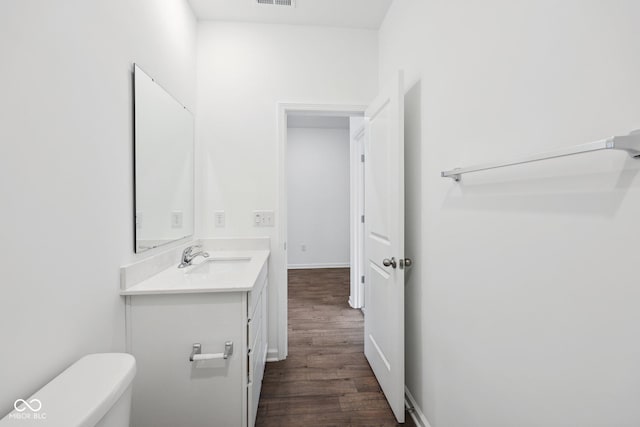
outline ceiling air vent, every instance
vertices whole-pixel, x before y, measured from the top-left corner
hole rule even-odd
[[[266,5],[273,5],[280,6],[295,7],[295,0],[255,0],[257,4]]]

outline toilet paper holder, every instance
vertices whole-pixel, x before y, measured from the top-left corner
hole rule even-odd
[[[228,359],[233,353],[233,347],[234,345],[232,341],[226,341],[225,344],[224,353],[216,353],[202,354],[202,345],[199,343],[194,343],[192,347],[192,351],[189,357],[190,362],[206,360],[219,359]]]

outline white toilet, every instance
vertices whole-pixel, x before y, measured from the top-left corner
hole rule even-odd
[[[29,398],[15,410],[0,420],[0,426],[83,427],[129,427],[131,403],[131,385],[136,372],[136,364],[133,355],[119,353],[89,354],[80,359]]]

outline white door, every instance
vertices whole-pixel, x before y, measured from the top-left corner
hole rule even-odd
[[[365,156],[365,307],[365,355],[398,421],[405,422],[404,401],[404,104],[403,73],[400,72],[369,107],[365,115],[368,120]]]

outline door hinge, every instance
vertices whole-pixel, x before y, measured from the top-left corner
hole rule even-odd
[[[361,215],[361,222],[364,223],[365,221],[365,216],[363,215]]]
[[[361,277],[361,283],[363,283],[364,285],[365,281],[365,277],[363,274]]]
[[[365,162],[365,155],[363,154],[361,154],[361,162],[365,163],[363,162]]]
[[[287,248],[287,244],[285,241],[284,243],[284,248],[285,252]]]

